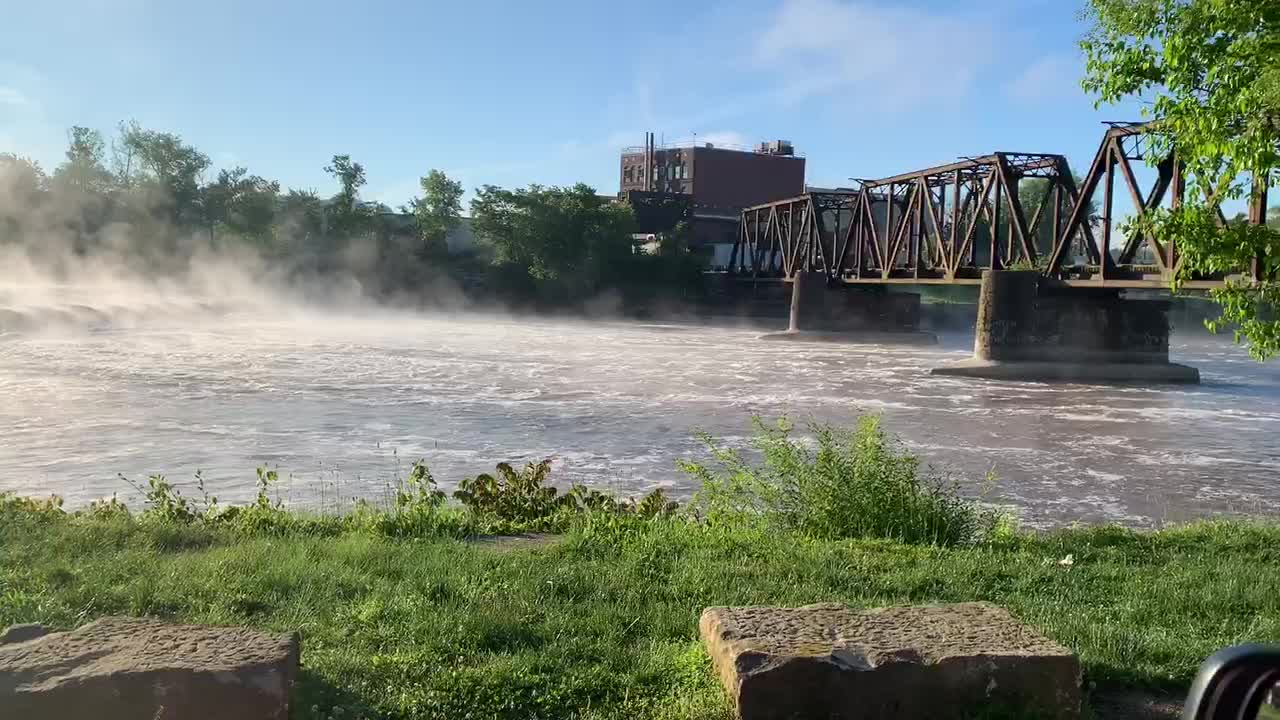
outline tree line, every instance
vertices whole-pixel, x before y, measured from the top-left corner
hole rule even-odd
[[[351,273],[376,293],[411,293],[446,279],[494,299],[550,305],[572,304],[614,289],[633,299],[671,292],[686,294],[696,287],[698,260],[688,252],[644,254],[634,240],[635,217],[629,207],[597,194],[591,186],[504,188],[486,184],[475,191],[468,218],[463,218],[463,185],[436,168],[420,178],[420,194],[396,210],[361,195],[368,180],[364,166],[347,154],[334,155],[323,168],[334,182],[325,194],[313,189],[283,188],[280,183],[240,166],[214,171],[210,157],[171,132],[155,131],[126,121],[110,139],[92,128],[71,127],[64,159],[49,172],[32,159],[0,152],[0,244],[20,245],[37,257],[68,252],[85,255],[109,249],[158,272],[181,264],[199,251],[249,251],[270,264],[312,274]],[[467,221],[475,241],[472,246],[450,253],[448,240]]]

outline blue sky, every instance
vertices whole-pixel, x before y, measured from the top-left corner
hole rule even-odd
[[[1136,107],[1096,109],[1077,84],[1081,72],[1079,4],[1070,0],[995,0],[984,2],[881,0],[742,0],[735,2],[439,2],[239,0],[197,4],[151,0],[7,0],[0,44],[0,150],[31,156],[50,169],[60,161],[68,125],[83,124],[110,132],[120,120],[135,119],[145,127],[176,132],[209,155],[217,168],[241,165],[290,186],[332,190],[322,168],[334,153],[349,153],[368,168],[367,196],[398,206],[415,193],[418,176],[440,167],[467,186],[590,183],[604,192],[617,191],[617,152],[652,130],[668,140],[687,137],[745,144],[765,139],[788,138],[807,158],[810,185],[846,185],[848,176],[877,177],[996,150],[1064,152],[1078,175],[1086,170],[1102,132],[1101,119],[1139,119]]]

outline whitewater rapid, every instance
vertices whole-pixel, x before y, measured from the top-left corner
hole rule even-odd
[[[424,459],[444,486],[503,462],[553,457],[553,478],[635,495],[660,486],[682,497],[694,488],[675,466],[677,458],[707,458],[693,433],[702,429],[732,444],[745,442],[752,414],[851,423],[859,413],[881,413],[885,424],[928,461],[957,475],[966,493],[1013,507],[1031,525],[1100,520],[1145,525],[1227,512],[1272,513],[1280,494],[1280,365],[1260,365],[1223,339],[1174,337],[1173,359],[1201,368],[1201,386],[1152,388],[989,382],[928,376],[928,368],[968,356],[972,335],[944,335],[937,348],[758,342],[759,329],[574,322],[479,316],[436,316],[394,311],[332,312],[225,307],[209,302],[176,309],[165,303],[126,315],[110,309],[0,307],[0,491],[63,495],[71,507],[108,495],[138,500],[119,474],[138,482],[157,472],[186,487],[199,469],[210,492],[226,503],[251,496],[256,466],[275,467],[286,480],[279,492],[290,504],[326,507],[358,497],[381,499],[415,459]],[[989,469],[999,478],[992,490],[981,489]]]

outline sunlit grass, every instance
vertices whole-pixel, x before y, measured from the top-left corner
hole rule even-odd
[[[1280,526],[1258,522],[1204,523],[1147,533],[1106,526],[1029,535],[959,494],[956,486],[921,463],[870,419],[852,431],[812,425],[812,440],[793,436],[791,425],[759,426],[754,461],[707,438],[713,463],[684,465],[703,489],[689,506],[679,510],[658,492],[632,503],[581,487],[558,493],[546,485],[549,465],[534,463],[464,480],[450,503],[424,465],[415,464],[384,505],[357,504],[340,514],[297,514],[270,498],[277,475],[261,470],[254,503],[228,508],[203,495],[187,499],[161,477],[138,487],[146,506],[131,510],[113,501],[68,514],[57,503],[0,496],[0,623],[39,622],[68,629],[100,616],[121,614],[302,632],[304,668],[296,692],[296,718],[729,718],[730,710],[697,639],[696,622],[703,608],[714,605],[844,603],[861,606],[982,600],[995,602],[1080,655],[1089,689],[1183,689],[1204,657],[1227,644],[1280,640]],[[476,543],[475,535],[531,531],[554,533],[547,543]]]
[[[1184,687],[1204,657],[1226,644],[1280,640],[1280,529],[1257,524],[1207,523],[1148,534],[1106,527],[1008,538],[994,544],[948,548],[875,540],[817,540],[794,534],[709,528],[678,520],[630,521],[578,528],[547,545],[502,550],[447,537],[389,537],[358,529],[322,536],[301,529],[257,535],[226,529],[144,522],[131,518],[74,518],[14,509],[0,528],[0,624],[39,621],[66,629],[103,615],[124,614],[302,632],[304,670],[296,697],[296,717],[463,718],[725,718],[729,711],[696,639],[696,620],[704,606],[842,601],[856,606],[975,600],[994,601],[1081,655],[1088,683],[1099,686]]]

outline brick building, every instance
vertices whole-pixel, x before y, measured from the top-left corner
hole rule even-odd
[[[712,266],[725,264],[736,235],[740,211],[745,207],[801,195],[805,190],[805,159],[795,155],[791,143],[784,141],[765,142],[753,149],[737,148],[693,143],[658,146],[649,132],[644,146],[624,149],[620,161],[620,195],[629,198],[640,195],[662,194],[685,196],[689,201],[694,247],[710,256]],[[641,228],[646,232],[660,232],[670,228]]]

